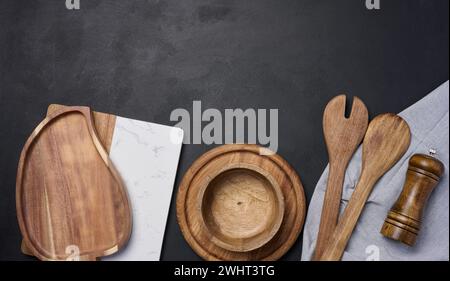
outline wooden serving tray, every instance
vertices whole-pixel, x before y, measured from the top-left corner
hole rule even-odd
[[[306,203],[302,184],[297,174],[287,162],[278,155],[261,155],[262,147],[256,145],[234,144],[221,146],[207,152],[195,161],[185,174],[179,188],[177,199],[177,217],[182,233],[189,244],[196,253],[206,260],[276,260],[286,253],[296,240],[301,231],[304,221],[306,210]]]
[[[129,239],[131,232],[131,212],[127,195],[119,175],[109,159],[107,151],[103,146],[99,134],[106,140],[110,139],[114,126],[114,119],[105,114],[94,114],[86,107],[66,107],[53,105],[49,107],[47,117],[38,125],[25,144],[20,158],[16,186],[16,201],[18,221],[23,237],[22,250],[43,260],[65,260],[71,258],[86,260],[92,260],[117,252]],[[95,127],[94,118],[107,125]],[[111,141],[104,141],[109,146]]]

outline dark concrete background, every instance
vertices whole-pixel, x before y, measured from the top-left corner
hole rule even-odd
[[[81,0],[81,11],[66,11],[65,0],[37,1],[1,0],[0,7],[0,260],[32,259],[20,253],[20,236],[15,213],[15,175],[20,151],[28,135],[43,117],[49,103],[90,106],[95,110],[148,121],[169,124],[170,111],[179,107],[191,109],[193,100],[201,100],[204,108],[279,108],[279,153],[293,165],[301,177],[309,201],[319,176],[328,161],[322,137],[321,118],[323,107],[332,96],[342,92],[360,96],[366,103],[372,116],[382,112],[399,112],[448,79],[449,41],[448,0],[381,0],[381,11],[367,11],[363,0],[236,1],[119,1]],[[176,223],[175,207],[172,203],[161,259],[166,260],[183,260],[198,259],[185,242]],[[211,147],[203,145],[184,145],[177,182],[194,159]],[[284,259],[298,260],[301,252],[301,237]]]

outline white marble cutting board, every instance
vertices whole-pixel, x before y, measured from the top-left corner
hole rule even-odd
[[[133,220],[133,225],[131,237],[127,245],[114,255],[102,258],[102,260],[143,260],[152,261],[159,260],[161,251],[174,183],[182,145],[183,131],[179,128],[167,126],[120,117],[117,117],[110,150],[110,158],[120,174],[126,186],[132,208]]]

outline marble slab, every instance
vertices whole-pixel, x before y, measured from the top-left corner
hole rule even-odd
[[[141,260],[154,261],[159,260],[160,256],[175,178],[182,145],[183,131],[179,128],[167,126],[120,117],[117,117],[110,152],[110,158],[120,174],[127,188],[133,215],[133,225],[131,237],[127,245],[120,251],[114,255],[102,258],[102,260]]]

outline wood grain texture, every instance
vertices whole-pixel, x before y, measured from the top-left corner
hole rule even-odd
[[[366,132],[368,124],[368,110],[362,101],[358,98],[354,96],[351,112],[347,119],[345,116],[345,111],[346,99],[345,95],[339,95],[331,100],[327,105],[324,111],[323,122],[323,130],[329,158],[329,172],[326,190],[323,203],[319,230],[313,260],[317,260],[322,254],[328,241],[334,230],[338,221],[339,211],[345,172],[349,162],[362,140]]]
[[[109,153],[110,151],[113,134],[115,126],[116,116],[111,114],[104,113],[92,111],[92,115],[95,129],[96,129],[97,135],[99,139],[105,150]],[[68,106],[57,104],[50,104],[47,110],[46,117],[50,116],[56,112],[68,108]],[[28,255],[33,256],[32,252],[27,246],[25,241],[22,241],[21,246],[21,253]],[[121,196],[118,193],[117,196]]]
[[[211,236],[211,241],[224,249],[237,252],[246,252],[260,248],[275,236],[281,225],[284,213],[284,199],[279,184],[264,170],[252,165],[226,163],[221,169],[209,175],[210,181],[206,181],[200,190],[202,222]]]
[[[422,154],[415,154],[410,159],[405,181],[402,191],[397,200],[390,210],[381,229],[380,233],[389,238],[400,241],[412,247],[415,243],[422,223],[422,215],[431,194],[434,189],[437,185],[445,169],[443,163],[433,157]]]
[[[374,118],[370,123],[363,142],[362,163],[361,175],[354,191],[332,235],[320,260],[340,260],[366,202],[376,182],[402,157],[409,147],[411,135],[408,124],[399,116],[392,114],[382,114]]]
[[[72,253],[67,249],[76,245],[81,260],[94,260],[99,257],[111,254],[117,251],[127,242],[131,232],[131,212],[126,192],[119,176],[97,136],[90,110],[86,107],[67,107],[53,112],[39,124],[25,144],[20,158],[16,186],[16,201],[18,221],[24,240],[22,249],[43,260],[65,260]]]
[[[177,198],[177,217],[180,228],[186,240],[195,252],[206,260],[276,260],[289,250],[297,238],[302,228],[306,210],[306,204],[302,185],[298,176],[285,160],[276,154],[270,155],[259,155],[262,148],[256,145],[234,144],[236,145],[224,145],[211,150],[204,154],[195,161],[185,174],[179,188]],[[241,251],[233,251],[220,246],[217,240],[227,243],[226,238],[218,237],[218,232],[232,239],[230,244]],[[258,240],[254,245],[244,245],[248,236],[253,243],[254,237],[264,232],[269,229],[269,235],[263,234],[264,239]],[[281,226],[277,227],[277,222],[280,215],[279,208],[284,207]],[[219,231],[212,226],[214,220],[225,229]],[[262,241],[271,236],[273,229],[275,234],[269,241]],[[239,230],[235,232],[230,226],[234,226]],[[234,174],[228,175],[222,173],[227,171]],[[244,243],[240,245],[235,241],[240,241]],[[221,175],[227,178],[216,177]],[[236,192],[235,188],[242,189]],[[252,249],[255,245],[260,247]],[[283,203],[279,201],[282,197]],[[228,214],[219,214],[224,212]],[[280,195],[277,190],[281,191]]]
[[[93,121],[96,132],[99,139],[105,150],[109,153],[111,146],[112,139],[115,126],[116,116],[111,114],[104,113],[92,111]],[[47,110],[47,116],[49,116],[55,112],[64,109],[68,107],[68,106],[56,104],[50,104]]]

